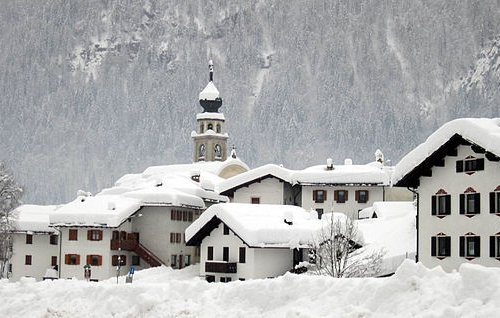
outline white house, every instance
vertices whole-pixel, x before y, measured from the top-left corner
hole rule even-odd
[[[228,196],[232,202],[240,203],[267,204],[283,204],[300,206],[307,210],[315,208],[320,218],[323,213],[332,211],[345,213],[354,218],[358,218],[358,211],[370,206],[376,201],[397,200],[411,200],[412,196],[411,192],[399,188],[395,189],[390,186],[390,179],[393,168],[384,165],[382,159],[365,165],[353,165],[351,160],[347,159],[343,165],[334,165],[329,159],[326,165],[320,165],[307,168],[303,170],[290,170],[277,165],[269,164],[243,173],[221,182],[218,186],[218,191],[222,194]]]
[[[13,234],[12,257],[10,261],[10,279],[15,281],[24,276],[32,277],[38,280],[42,280],[46,276],[47,270],[57,268],[59,257],[59,237],[58,232],[54,229],[49,227],[49,215],[53,213],[57,208],[56,206],[22,205],[13,211],[14,225],[15,230]]]
[[[413,188],[418,194],[417,251],[417,259],[429,267],[440,265],[447,271],[457,269],[461,263],[467,262],[489,266],[500,266],[500,119],[483,119],[459,119],[448,122],[431,135],[427,140],[409,153],[397,164],[393,182],[396,186]]]
[[[259,205],[231,203],[213,205],[207,209],[186,231],[187,244],[193,246],[201,246],[200,276],[204,277],[210,282],[227,282],[237,280],[274,277],[281,275],[294,268],[295,265],[304,260],[304,250],[310,247],[314,234],[321,225],[321,221],[316,218],[311,218],[311,214],[299,207],[282,205]]]

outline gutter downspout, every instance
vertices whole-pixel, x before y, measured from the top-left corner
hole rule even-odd
[[[418,191],[415,190],[409,187],[406,188],[415,195],[417,200],[417,205],[416,224],[416,247],[415,262],[419,262],[418,257],[419,237],[419,196]]]
[[[59,228],[55,227],[55,229],[58,233],[59,239],[59,248],[58,265],[58,279],[62,278],[61,277],[61,271],[62,269],[61,264],[62,246],[62,234]]]

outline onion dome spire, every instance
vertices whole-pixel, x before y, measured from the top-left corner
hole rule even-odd
[[[214,71],[212,59],[209,62],[209,82],[199,95],[199,101],[205,112],[213,112],[217,113],[219,108],[222,106],[222,98],[220,97],[218,89],[215,86],[213,82],[213,75]]]

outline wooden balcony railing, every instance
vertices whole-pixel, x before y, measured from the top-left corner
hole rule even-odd
[[[223,262],[211,261],[207,261],[205,264],[205,272],[220,273],[237,273],[237,263],[235,262]]]

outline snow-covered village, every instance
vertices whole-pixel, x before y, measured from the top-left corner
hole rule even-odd
[[[97,3],[95,8],[55,4],[53,0],[38,3],[41,9],[25,8],[27,17],[0,31],[4,40],[30,21],[37,21],[20,36],[21,47],[42,46],[54,51],[32,59],[52,59],[54,66],[18,66],[37,62],[10,49],[0,48],[13,62],[0,62],[1,108],[0,135],[0,317],[496,317],[500,308],[500,81],[500,26],[490,22],[500,18],[498,3],[488,2],[461,9],[465,20],[482,18],[482,27],[462,26],[468,33],[437,34],[440,59],[429,58],[429,45],[406,46],[405,36],[428,33],[404,13],[429,19],[437,9],[424,4],[385,3],[383,7],[323,1],[274,3],[255,1],[230,5],[215,3],[173,5],[167,0],[130,4],[122,1]],[[371,17],[372,9],[384,15],[383,22],[371,21],[382,28],[383,40],[358,34],[367,24],[352,23],[355,16]],[[49,34],[43,45],[29,35],[33,26],[71,40],[63,47]],[[317,37],[309,52],[289,53],[300,41]],[[352,37],[337,50],[323,43],[334,30],[341,30],[331,43]],[[468,57],[451,67],[454,56],[443,52],[448,44]],[[11,21],[19,5],[6,3],[2,21]],[[337,72],[326,62],[336,56],[346,64]],[[360,69],[367,59],[378,67],[379,75]],[[356,41],[371,46],[363,57],[357,57]],[[354,31],[349,33],[333,20],[346,18]],[[458,40],[469,36],[473,52],[461,48]],[[451,17],[460,9],[443,4],[441,9]],[[449,19],[439,15],[442,31],[448,28]],[[436,73],[419,66],[435,62]],[[245,55],[253,50],[259,54],[257,62]],[[80,16],[76,26],[67,21]],[[53,23],[67,31],[47,27]],[[294,33],[298,42],[288,41]],[[303,15],[312,19],[292,19]]]

